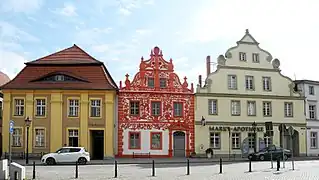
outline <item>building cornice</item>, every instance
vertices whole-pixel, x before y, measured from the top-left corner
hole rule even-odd
[[[293,96],[287,96],[269,95],[261,95],[255,94],[257,95],[251,94],[238,94],[220,93],[195,93],[195,96],[204,97],[221,97],[238,98],[244,98],[265,99],[277,99],[294,100],[305,100],[305,97]]]

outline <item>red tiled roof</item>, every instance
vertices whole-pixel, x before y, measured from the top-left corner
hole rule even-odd
[[[9,76],[4,73],[0,71],[0,86],[1,86],[9,82],[10,80],[10,78],[8,77]]]
[[[25,63],[26,65],[13,80],[6,84],[1,87],[3,89],[62,89],[103,90],[113,90],[118,89],[116,84],[112,78],[110,74],[106,68],[103,62],[97,60],[89,55],[84,51],[77,46],[75,44],[74,46],[50,55],[31,62]],[[78,81],[67,81],[63,82],[51,81],[37,81],[42,77],[50,75],[54,75],[55,73],[60,74],[64,74],[80,80]]]

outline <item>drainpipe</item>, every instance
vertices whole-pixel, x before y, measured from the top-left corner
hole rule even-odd
[[[114,136],[113,141],[114,139],[113,146],[113,150],[115,156],[118,152],[117,143],[118,145],[118,112],[117,114],[118,110],[118,94],[116,91],[116,94],[114,98],[114,106],[115,104],[114,111]]]

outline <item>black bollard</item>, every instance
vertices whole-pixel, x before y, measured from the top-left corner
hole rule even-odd
[[[33,179],[32,177],[33,180],[36,179],[36,174],[35,165],[35,161],[33,161]]]
[[[220,172],[218,173],[222,174],[222,158],[220,158]]]
[[[251,159],[249,159],[249,172],[252,172],[251,161]]]
[[[280,158],[277,158],[277,171],[279,171],[280,167]]]
[[[76,165],[75,176],[76,180],[78,177],[78,161],[76,161]]]
[[[118,172],[117,161],[115,159],[115,165],[114,163],[115,167],[115,173],[114,171],[115,175],[114,173],[114,178],[117,178]]]
[[[187,175],[190,175],[190,163],[188,158],[187,161]]]
[[[154,178],[155,174],[155,161],[153,159],[152,164],[152,175]]]

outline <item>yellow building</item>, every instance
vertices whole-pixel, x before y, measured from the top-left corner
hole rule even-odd
[[[196,154],[205,154],[205,150],[209,148],[213,148],[214,154],[222,156],[245,155],[250,152],[261,149],[270,144],[272,144],[294,150],[294,155],[304,155],[306,152],[306,121],[304,113],[304,97],[299,93],[294,91],[295,85],[291,79],[281,74],[279,69],[280,63],[279,59],[274,59],[270,53],[260,48],[258,43],[246,29],[246,33],[242,39],[237,42],[237,46],[228,49],[225,54],[218,57],[217,68],[215,72],[210,72],[210,56],[207,57],[207,77],[203,87],[200,79],[196,92],[196,103],[195,118],[196,122],[195,131]],[[265,122],[273,122],[273,138],[265,136]],[[287,128],[291,126],[294,130],[293,131],[292,141],[287,131],[279,131],[278,125],[284,124]],[[256,140],[253,125],[255,121],[256,127]]]
[[[26,67],[11,81],[3,86],[2,89],[4,95],[3,106],[3,140],[2,144],[3,152],[8,152],[9,148],[9,121],[14,120],[14,128],[12,136],[12,154],[26,152],[27,132],[25,122],[27,118],[31,119],[31,124],[29,128],[28,149],[30,156],[38,154],[42,152],[54,152],[63,146],[78,146],[85,147],[90,153],[92,158],[101,159],[105,157],[112,157],[114,154],[114,133],[116,96],[117,87],[103,63],[95,59],[78,47],[75,45],[71,47],[37,60],[26,63]]]

